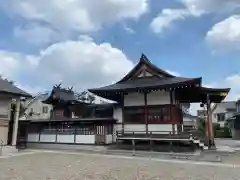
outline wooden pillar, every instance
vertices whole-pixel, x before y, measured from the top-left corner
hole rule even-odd
[[[12,141],[12,145],[15,146],[16,146],[17,140],[18,130],[19,118],[20,104],[20,98],[16,100],[16,106],[14,120],[13,132]]]
[[[170,108],[170,112],[168,113],[170,113],[170,117],[172,124],[172,133],[175,134],[175,124],[173,122],[173,114],[172,105],[174,104],[173,101],[173,91],[170,90],[169,94],[170,92],[170,104],[171,104]]]
[[[39,134],[38,139],[39,143],[41,140],[41,136],[42,126],[40,126]]]
[[[74,123],[74,143],[76,143],[76,139],[77,129],[76,123]]]
[[[148,134],[148,114],[147,99],[147,93],[148,92],[144,91],[144,110],[145,120],[146,134]]]
[[[124,135],[124,93],[122,93],[121,96],[121,100],[122,114],[122,135]]]

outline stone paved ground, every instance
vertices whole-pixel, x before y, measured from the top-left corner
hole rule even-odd
[[[177,161],[173,163],[173,161],[161,160],[143,158],[107,156],[102,155],[70,153],[48,153],[38,152],[38,153],[8,158],[0,159],[0,180],[191,180],[240,180],[240,166],[234,167],[229,164],[222,164],[189,162]],[[230,159],[227,163],[231,163]]]

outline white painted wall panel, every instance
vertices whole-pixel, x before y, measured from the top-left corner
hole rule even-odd
[[[106,135],[105,140],[106,145],[107,144],[111,144],[113,140],[113,135]]]
[[[118,108],[114,109],[114,114],[113,115],[114,119],[118,120],[117,121],[117,122],[122,123],[122,108]]]
[[[57,135],[57,142],[62,143],[74,143],[74,135]]]
[[[28,142],[34,142],[39,141],[39,134],[37,133],[33,133],[35,134],[28,134]]]
[[[157,105],[166,104],[170,104],[170,93],[165,91],[153,91],[147,95],[147,104],[150,105]],[[129,93],[129,94],[124,96],[124,106],[143,106],[145,104],[144,101],[144,95],[140,93]]]
[[[40,137],[40,142],[55,142],[56,140],[56,135],[54,134],[49,134],[51,135],[47,134],[41,134]]]
[[[124,96],[124,106],[140,106],[144,105],[144,95],[140,93],[139,93],[135,92],[137,93],[129,93],[129,94]]]
[[[140,131],[144,133],[146,132],[146,125],[144,124],[125,124],[124,127],[124,131]]]
[[[76,135],[76,143],[85,144],[95,144],[95,135]]]
[[[159,134],[169,134],[169,132],[172,132],[172,124],[149,124],[148,127],[148,131],[161,131],[159,132],[154,132],[152,133]]]
[[[170,104],[170,93],[165,91],[154,91],[150,93],[147,96],[147,104],[150,105],[157,105],[166,104]]]

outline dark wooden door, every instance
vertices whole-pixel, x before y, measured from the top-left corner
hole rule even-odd
[[[27,146],[27,140],[28,136],[27,138],[28,134],[27,131],[27,127],[29,123],[27,122],[19,122],[18,130],[17,141],[17,148],[21,149],[25,149]]]
[[[96,144],[105,144],[105,133],[106,135],[105,130],[105,126],[103,125],[97,125],[96,127],[96,131],[95,140]]]

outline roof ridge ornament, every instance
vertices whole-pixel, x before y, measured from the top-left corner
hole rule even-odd
[[[148,62],[149,63],[150,62],[146,55],[143,53],[142,54],[140,58],[140,61],[143,62]]]

